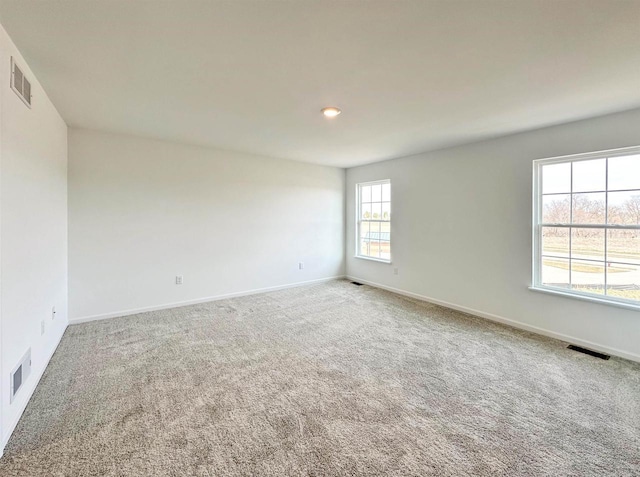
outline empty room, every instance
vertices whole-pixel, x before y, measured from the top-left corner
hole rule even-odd
[[[0,477],[171,476],[525,476],[640,477],[640,0],[0,0]]]

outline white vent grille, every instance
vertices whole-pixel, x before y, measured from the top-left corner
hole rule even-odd
[[[11,59],[11,87],[27,106],[31,108],[31,84],[24,75],[23,72],[16,63],[13,57]]]
[[[24,383],[30,374],[31,370],[31,349],[29,348],[18,364],[16,366],[10,375],[10,403],[12,403],[17,393],[22,387]]]

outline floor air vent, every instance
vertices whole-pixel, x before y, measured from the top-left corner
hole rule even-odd
[[[351,283],[357,286],[362,286],[363,284],[358,282],[352,281]]]
[[[577,346],[573,345],[570,345],[566,348],[576,351],[595,357],[605,360],[607,360],[611,357],[608,355],[591,350]]]

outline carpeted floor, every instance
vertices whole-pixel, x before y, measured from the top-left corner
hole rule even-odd
[[[429,476],[640,476],[640,364],[614,358],[605,361],[565,349],[566,344],[372,288],[337,281],[323,284],[102,321],[70,326],[0,461],[0,476],[351,476],[356,475]]]

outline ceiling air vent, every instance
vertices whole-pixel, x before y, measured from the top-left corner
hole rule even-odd
[[[22,100],[30,109],[31,106],[31,84],[27,78],[25,77],[23,72],[12,57],[11,60],[11,87]]]
[[[12,403],[17,393],[21,388],[31,372],[31,349],[29,348],[23,357],[10,374],[10,403]]]

